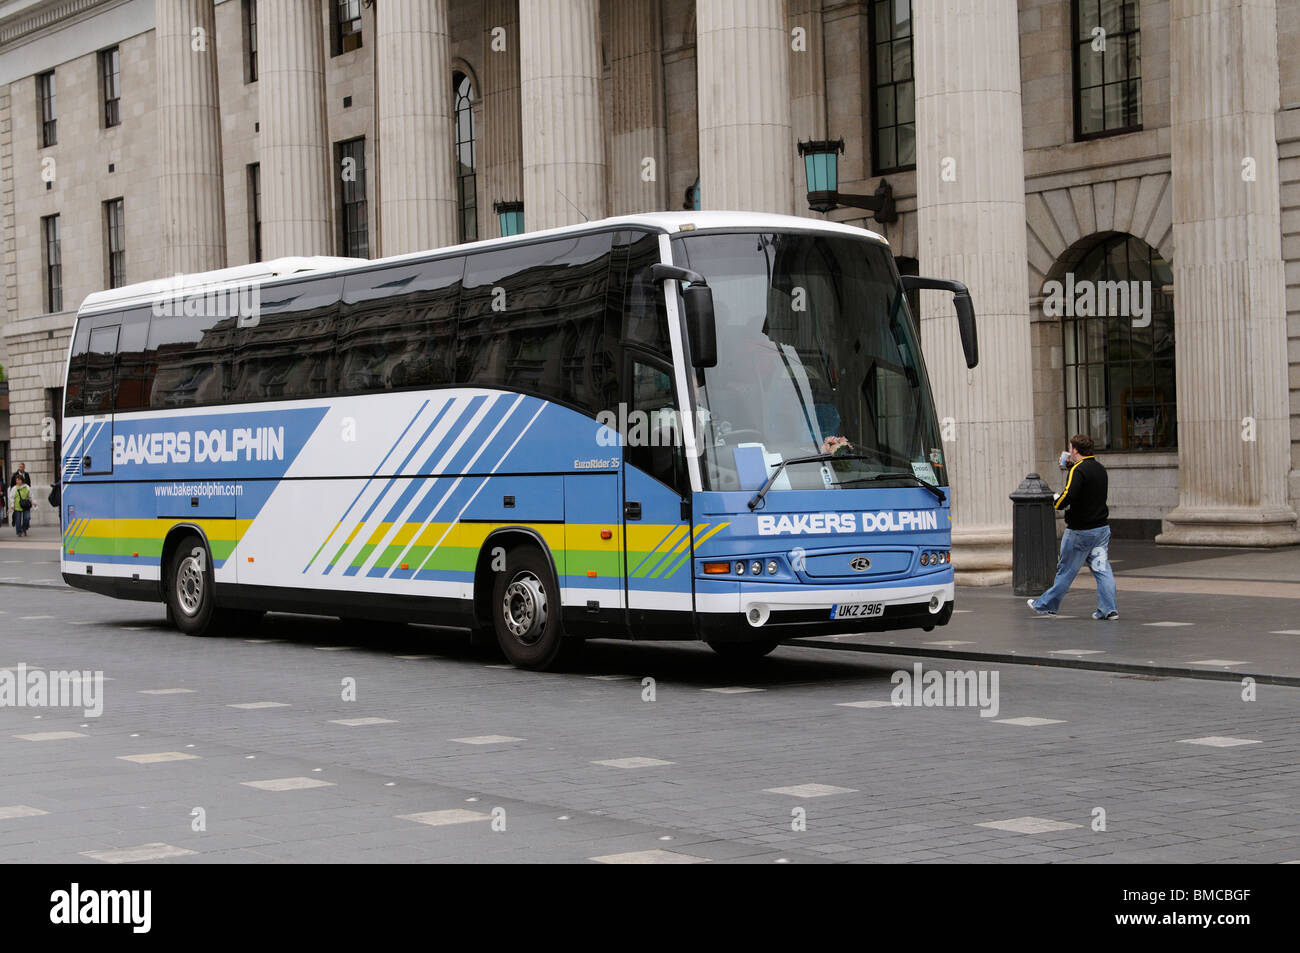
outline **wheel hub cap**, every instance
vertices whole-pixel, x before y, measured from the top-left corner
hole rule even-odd
[[[548,605],[546,593],[539,579],[530,572],[521,572],[515,576],[505,591],[502,608],[505,625],[513,637],[524,645],[533,645],[540,639],[545,628],[548,614]]]
[[[180,609],[188,616],[196,615],[202,603],[204,586],[204,575],[196,558],[188,555],[182,561],[177,576],[176,584],[177,600]]]

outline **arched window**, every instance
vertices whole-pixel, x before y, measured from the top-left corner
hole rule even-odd
[[[458,235],[460,243],[478,240],[476,190],[476,141],[472,106],[473,92],[471,81],[465,73],[457,72],[453,74],[455,142],[457,162],[456,174],[458,221]]]
[[[1116,234],[1099,240],[1061,280],[1045,284],[1044,314],[1061,317],[1063,337],[1066,434],[1084,433],[1091,436],[1100,451],[1167,451],[1177,448],[1173,295],[1165,290],[1172,282],[1171,266],[1148,244],[1130,235]]]

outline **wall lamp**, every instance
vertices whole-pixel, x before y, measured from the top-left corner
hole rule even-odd
[[[841,206],[853,207],[872,211],[874,220],[882,224],[895,222],[898,218],[891,185],[883,178],[872,195],[852,195],[838,192],[838,155],[844,152],[844,139],[835,140],[813,140],[798,143],[798,153],[804,159],[809,209],[824,213]]]

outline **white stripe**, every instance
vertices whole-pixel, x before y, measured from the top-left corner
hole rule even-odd
[[[65,563],[63,571],[73,576],[124,578],[129,579],[134,575],[139,575],[140,581],[157,581],[160,577],[160,568],[156,566],[135,566],[122,564],[100,563],[90,563],[70,560]],[[85,566],[90,566],[94,571],[90,574],[86,574]]]
[[[547,402],[542,402],[537,411],[524,427],[516,438],[501,456],[488,473],[495,474],[505,460],[528,431],[536,420],[547,406]],[[447,528],[426,556],[425,563],[442,543],[455,525],[459,522],[465,512],[477,496],[487,484],[486,478],[475,491],[453,520],[449,523]],[[498,426],[488,438],[489,442],[494,437],[501,427],[523,400],[522,394]],[[445,495],[438,505],[439,510],[447,497]],[[474,462],[482,452],[482,448],[470,463]],[[461,482],[458,478],[456,485]],[[456,489],[454,484],[452,490]]]
[[[678,610],[690,611],[692,607],[692,594],[688,592],[663,592],[640,589],[630,589],[628,593],[629,608],[637,609]]]
[[[430,470],[430,476],[436,476],[443,471],[499,398],[498,394],[489,396],[462,429],[451,446]],[[375,505],[371,516],[357,533],[338,564],[347,569],[382,522],[385,509],[383,505]],[[435,447],[452,428],[458,425],[475,394],[458,396],[461,405],[445,419],[446,427],[441,424],[429,442]],[[392,499],[397,499],[412,481],[427,479],[427,475],[398,481],[388,490]],[[365,576],[372,563],[382,553],[383,539],[372,552],[371,557],[354,575]],[[410,513],[423,499],[422,494],[416,494],[408,504],[404,517]],[[398,531],[397,520],[384,537],[389,540]]]
[[[439,500],[429,515],[412,535],[402,554],[404,556],[415,544],[428,525],[434,521],[448,498],[453,494],[463,480],[463,477],[457,477]],[[523,401],[523,395],[516,395],[514,401],[498,423],[491,432],[482,442],[472,458],[465,465],[465,470],[470,470]],[[440,472],[450,460],[455,449],[463,445],[470,431],[475,428],[489,408],[506,395],[494,395],[491,401],[486,404],[482,410],[467,427],[451,451],[443,458],[435,472]],[[422,496],[416,495],[411,502],[399,520],[394,521],[385,537],[390,541],[403,528],[409,516],[423,500]],[[382,548],[377,546],[371,554],[371,558],[357,575],[365,575],[383,552]],[[423,562],[427,562],[428,558],[450,531],[450,525],[444,535],[426,556]],[[472,594],[472,586],[466,586],[460,595]],[[510,450],[516,445],[512,443]],[[495,472],[495,466],[491,472]],[[498,468],[501,460],[497,464]]]

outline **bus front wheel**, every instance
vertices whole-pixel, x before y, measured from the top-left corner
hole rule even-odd
[[[508,570],[496,573],[492,585],[491,614],[498,643],[509,661],[520,668],[543,670],[562,664],[581,648],[581,640],[564,637],[558,585],[546,555],[532,546],[515,546],[508,552],[506,560]]]
[[[198,536],[191,535],[184,538],[174,553],[167,575],[166,596],[169,615],[178,629],[187,635],[204,635],[210,631],[215,608],[215,590],[211,562],[202,541]]]

